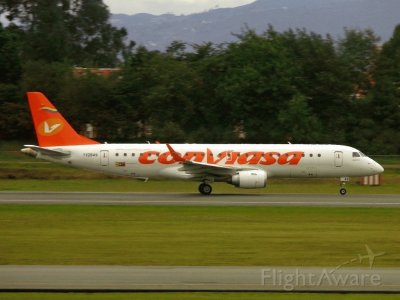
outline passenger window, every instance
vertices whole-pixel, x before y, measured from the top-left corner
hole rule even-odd
[[[321,157],[321,154],[318,154],[318,157]]]
[[[313,157],[313,154],[310,154],[310,157]]]
[[[119,155],[119,153],[117,153],[114,155],[118,157]]]

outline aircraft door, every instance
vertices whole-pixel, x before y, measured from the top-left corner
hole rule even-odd
[[[104,150],[100,151],[100,160],[101,166],[108,166],[109,164],[109,151],[107,150]]]
[[[334,154],[334,161],[335,167],[342,167],[343,165],[343,152],[341,151],[336,151]]]

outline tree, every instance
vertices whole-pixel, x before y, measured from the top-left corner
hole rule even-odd
[[[246,136],[245,142],[277,142],[285,138],[280,136],[277,126],[277,116],[296,92],[292,85],[297,73],[297,66],[292,64],[286,48],[274,38],[272,31],[261,36],[250,30],[239,36],[241,40],[236,44],[229,44],[224,56],[226,66],[225,73],[216,87],[217,99],[220,108],[226,112],[221,116],[223,124],[229,127],[232,132],[236,128],[242,127],[245,134],[240,134],[241,139]]]
[[[347,136],[346,140],[353,145],[361,149],[370,149],[370,141],[376,133],[373,118],[373,114],[369,95],[375,84],[374,75],[376,71],[377,60],[379,56],[378,44],[379,40],[371,29],[363,30],[345,29],[345,36],[338,41],[338,55],[344,66],[342,74],[343,80],[350,84],[354,90],[349,96],[350,104],[350,112],[346,128]]]
[[[379,52],[378,45],[379,39],[370,28],[363,31],[345,28],[345,38],[338,39],[338,53],[339,57],[346,66],[346,72],[342,75],[347,76],[347,81],[351,82],[354,85],[355,93],[359,93],[358,97],[362,97],[367,94],[374,84],[373,79],[373,75],[375,71],[377,58],[378,58]]]
[[[122,102],[127,103],[134,108],[136,117],[132,123],[138,123],[147,128],[152,127],[152,139],[162,140],[166,140],[173,136],[175,141],[184,141],[184,134],[176,134],[179,133],[189,132],[193,127],[194,98],[199,80],[196,73],[190,67],[188,63],[175,56],[170,53],[162,54],[155,52],[150,52],[143,48],[139,48],[137,52],[130,59],[122,74],[122,78],[118,86],[118,99]]]
[[[30,114],[26,103],[18,103],[14,102],[4,102],[0,103],[1,118],[0,119],[0,140],[8,140],[29,139],[33,139],[33,129]]]
[[[19,0],[9,1],[1,0],[0,5],[1,11],[5,12],[14,26],[19,26],[24,32],[24,58],[28,60],[39,60],[47,62],[68,62],[74,65],[83,65],[109,67],[116,65],[124,55],[131,50],[133,44],[125,45],[124,40],[128,34],[124,28],[118,29],[109,24],[109,18],[110,14],[107,7],[102,0]]]
[[[231,142],[238,141],[236,134],[233,132],[234,128],[233,122],[230,119],[230,114],[229,107],[226,107],[220,96],[223,92],[218,89],[227,74],[229,66],[229,62],[226,49],[222,46],[216,46],[211,43],[207,43],[199,45],[193,45],[194,52],[188,53],[186,57],[190,67],[194,69],[198,77],[197,83],[195,86],[196,90],[193,94],[191,99],[195,104],[191,123],[190,141],[195,142],[212,143]]]
[[[319,133],[318,129],[321,125],[319,121],[310,108],[307,99],[304,95],[297,94],[290,100],[286,109],[280,111],[278,117],[280,131],[282,137],[286,137],[287,141],[293,142],[310,143],[317,143],[319,138]]]
[[[375,131],[375,135],[372,140],[378,149],[379,153],[390,154],[400,153],[400,133],[399,129],[400,123],[400,24],[395,29],[392,37],[388,42],[384,44],[377,64],[377,68],[375,77],[376,85],[371,94],[371,98],[372,114],[374,122]]]
[[[102,0],[72,0],[70,6],[70,11],[67,22],[68,23],[69,41],[71,49],[69,56],[70,60],[76,64],[88,65],[93,66],[110,67],[115,66],[124,55],[131,50],[134,44],[125,45],[124,41],[128,33],[125,28],[118,29],[109,24],[109,20],[110,14],[108,9]]]
[[[25,103],[22,99],[18,83],[22,74],[20,56],[20,36],[18,30],[14,27],[4,28],[0,23],[0,110],[0,139],[12,139],[30,136],[30,131],[27,125],[30,121],[29,113]]]
[[[21,76],[21,63],[19,55],[21,50],[20,43],[21,45],[20,37],[17,32],[16,33],[12,27],[7,29],[3,28],[2,24],[0,22],[0,79],[0,83],[16,84]]]
[[[49,99],[55,99],[64,85],[67,77],[71,75],[71,68],[66,64],[56,62],[50,64],[43,61],[29,61],[24,64],[23,69],[23,73],[22,78],[20,82],[20,86],[23,91],[40,91],[46,94]]]
[[[65,111],[65,117],[69,119],[74,127],[80,131],[84,131],[86,124],[91,124],[96,129],[96,138],[100,141],[112,142],[115,141],[125,141],[129,139],[129,134],[132,129],[130,121],[130,107],[126,106],[123,102],[116,101],[112,94],[117,81],[117,76],[107,77],[108,78],[94,74],[88,73],[78,77],[67,75],[57,97],[60,110]]]

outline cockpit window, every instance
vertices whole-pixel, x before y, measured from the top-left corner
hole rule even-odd
[[[353,152],[353,158],[357,158],[361,157],[360,153],[356,152]]]
[[[360,151],[360,155],[363,157],[366,157],[366,155],[361,152]]]

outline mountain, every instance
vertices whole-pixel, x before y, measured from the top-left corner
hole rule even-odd
[[[236,37],[231,33],[240,33],[246,26],[260,33],[266,30],[270,23],[277,31],[283,31],[289,28],[302,28],[321,34],[331,34],[334,38],[343,35],[344,27],[359,29],[371,28],[384,42],[390,38],[396,25],[400,23],[400,0],[259,0],[250,4],[234,8],[215,9],[202,13],[187,15],[180,15],[166,14],[158,16],[147,14],[126,15],[122,14],[113,14],[111,20],[112,24],[119,27],[124,27],[128,30],[129,38],[151,50],[164,50],[173,40],[178,40],[193,44],[199,44],[210,41],[217,44],[234,41]]]

